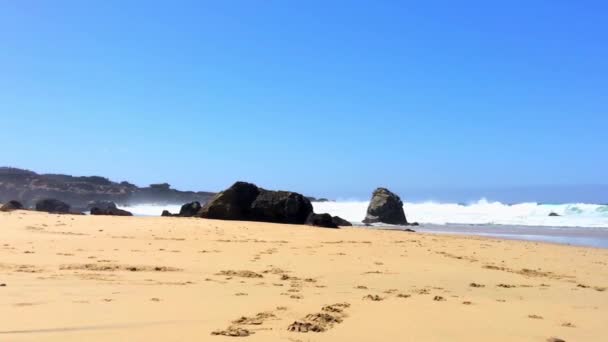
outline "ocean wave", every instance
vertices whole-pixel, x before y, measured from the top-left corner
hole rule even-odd
[[[404,208],[408,221],[413,222],[436,224],[492,224],[534,226],[575,227],[595,227],[608,228],[608,205],[588,204],[584,203],[552,204],[527,203],[507,204],[482,199],[476,202],[466,204],[433,202],[405,203]],[[313,202],[314,212],[335,214],[357,225],[364,219],[369,201],[337,201],[335,202]],[[163,210],[168,210],[173,213],[178,213],[181,205],[141,204],[122,208],[140,216],[159,216]],[[548,216],[551,212],[561,216]]]
[[[499,202],[493,202],[483,199],[467,204],[430,202],[412,203],[404,203],[404,208],[408,221],[413,222],[437,224],[493,224],[535,226],[586,227],[599,227],[608,228],[608,205],[589,204],[583,203],[555,204],[524,203],[512,204],[506,204]],[[317,202],[313,203],[316,212],[325,212],[342,217],[354,223],[361,223],[365,215],[369,201],[347,201],[345,202]],[[552,212],[560,216],[549,216]]]

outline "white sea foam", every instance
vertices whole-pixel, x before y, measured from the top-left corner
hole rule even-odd
[[[608,228],[608,205],[586,204],[582,203],[562,204],[550,204],[522,203],[509,205],[498,202],[490,202],[483,199],[470,204],[442,203],[433,202],[411,203],[405,203],[404,208],[408,221],[413,222],[439,224],[496,224],[534,226],[592,227],[599,227]],[[328,213],[339,216],[356,224],[360,224],[365,215],[369,201],[339,201],[335,202],[313,202],[315,213]],[[147,216],[159,216],[163,210],[168,210],[173,213],[179,213],[180,205],[168,205],[144,204],[121,208],[130,211],[136,215]],[[560,217],[549,217],[550,212],[557,213]]]
[[[137,204],[139,205],[127,206],[119,206],[119,208],[129,211],[137,216],[160,216],[163,210],[167,210],[174,214],[179,213],[180,209],[181,209],[181,205],[175,204],[168,204],[164,205],[160,204]]]
[[[535,226],[591,227],[603,227],[608,228],[608,205],[586,204],[582,203],[562,204],[550,204],[522,203],[509,205],[498,202],[490,202],[483,199],[474,203],[466,204],[428,202],[416,203],[405,203],[404,208],[408,221],[412,222],[442,224],[497,224]],[[356,202],[319,202],[313,203],[315,211],[320,213],[325,212],[342,217],[354,223],[360,223],[365,216],[366,210],[369,202]],[[561,216],[548,216],[552,212]]]

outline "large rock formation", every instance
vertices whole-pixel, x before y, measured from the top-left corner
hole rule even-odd
[[[124,205],[133,205],[145,203],[172,204],[196,201],[203,203],[210,199],[215,194],[208,192],[202,192],[180,191],[170,188],[169,183],[153,184],[148,187],[140,187],[125,181],[118,183],[100,176],[80,177],[58,174],[38,174],[31,171],[14,168],[0,167],[0,204],[12,200],[20,201],[26,207],[31,207],[38,201],[45,198],[54,198],[69,204],[74,210],[85,211],[92,209],[87,204],[91,201],[110,201]]]
[[[205,218],[229,220],[250,220],[250,215],[251,205],[258,195],[261,190],[253,184],[242,182],[237,182],[229,188],[215,195],[209,202],[204,205],[200,211],[199,216]]]
[[[9,211],[18,210],[24,209],[23,205],[19,202],[14,200],[10,200],[12,201],[9,201],[0,207],[0,211],[5,211],[5,212]]]
[[[304,224],[309,215],[313,212],[312,205],[309,200],[302,195],[297,193],[285,191],[271,191],[259,188],[253,184],[244,182],[237,182],[229,188],[219,193],[215,196],[206,204],[201,209],[198,216],[205,218],[229,220],[243,220],[298,224]]]
[[[313,208],[311,202],[302,195],[297,193],[285,191],[270,191],[261,189],[260,193],[252,203],[250,212],[251,220],[258,221],[297,224],[301,224],[305,222],[309,215],[313,212]]]
[[[379,188],[374,191],[367,210],[367,214],[363,222],[367,224],[374,223],[382,223],[400,225],[407,225],[408,223],[405,216],[401,199],[395,194],[385,188]]]
[[[70,206],[66,203],[56,199],[44,199],[37,202],[35,206],[36,210],[39,211],[51,213],[70,213]]]

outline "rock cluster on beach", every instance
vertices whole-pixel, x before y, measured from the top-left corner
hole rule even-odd
[[[313,213],[313,208],[311,202],[306,198],[300,194],[294,192],[282,191],[271,191],[260,188],[253,184],[244,182],[237,182],[229,188],[217,194],[207,203],[202,207],[199,213],[200,217],[213,219],[259,221],[280,223],[303,224],[305,223],[309,215]]]
[[[367,210],[367,214],[363,222],[367,224],[376,223],[382,223],[400,225],[407,225],[408,223],[403,208],[403,203],[399,197],[399,196],[384,188],[377,188],[373,193]]]
[[[330,228],[337,228],[341,225],[345,226],[352,225],[348,221],[326,214],[315,214],[310,200],[301,194],[288,191],[273,191],[260,188],[253,184],[245,182],[236,182],[229,188],[217,194],[209,201],[202,206],[199,202],[186,203],[182,206],[179,214],[172,214],[165,210],[160,216],[197,217],[212,219],[254,221],[294,224],[305,224]]]

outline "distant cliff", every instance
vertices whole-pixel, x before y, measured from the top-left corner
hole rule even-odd
[[[4,203],[10,200],[18,200],[28,207],[32,206],[37,200],[45,198],[56,198],[69,204],[76,210],[86,210],[87,202],[103,200],[112,201],[120,205],[132,205],[144,203],[173,204],[182,204],[186,202],[198,201],[203,203],[209,200],[214,194],[210,192],[179,191],[171,188],[168,183],[152,184],[147,187],[139,187],[128,182],[113,182],[106,178],[98,176],[74,176],[58,174],[40,174],[27,170],[5,167],[0,167],[0,203]]]

